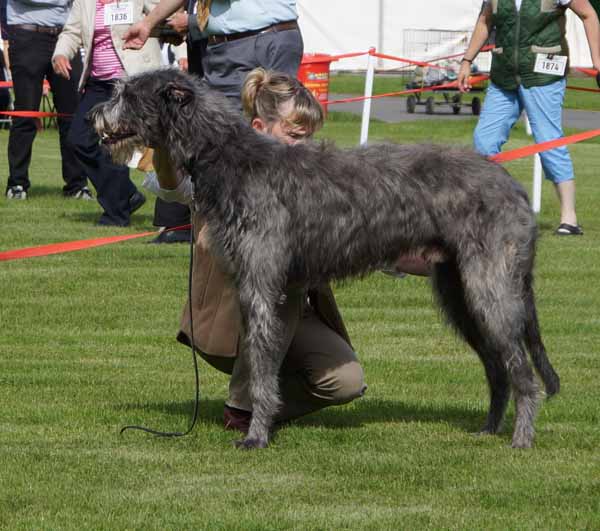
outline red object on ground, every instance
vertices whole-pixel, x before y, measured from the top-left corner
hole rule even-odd
[[[331,56],[326,54],[304,54],[301,64],[298,71],[298,79],[316,98],[322,105],[325,116],[327,115],[327,106],[329,86],[330,68],[330,63],[336,59]]]
[[[134,234],[130,234],[66,242],[51,244],[0,252],[0,261],[5,261],[28,258],[46,256],[81,250],[120,242],[153,235],[156,236],[159,232],[153,231]],[[165,229],[169,231],[187,229],[191,228],[191,224]]]
[[[500,153],[489,157],[488,159],[499,163],[511,161],[560,147],[583,141],[600,135],[600,129],[596,129],[553,140],[527,146],[509,151]]]

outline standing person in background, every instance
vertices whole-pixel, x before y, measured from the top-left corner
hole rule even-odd
[[[91,199],[86,178],[76,159],[72,146],[68,140],[68,133],[78,100],[77,85],[82,72],[81,57],[76,57],[72,65],[71,79],[64,79],[56,75],[52,68],[51,59],[58,37],[73,5],[71,0],[47,0],[43,2],[30,0],[7,0],[7,26],[9,46],[9,60],[15,98],[14,109],[18,111],[37,111],[40,106],[44,77],[49,81],[56,110],[62,115],[57,118],[59,132],[63,179],[65,183],[63,190],[64,196],[82,199]],[[10,199],[26,199],[30,187],[29,170],[33,144],[37,131],[36,118],[13,117],[8,144],[9,175],[6,190],[6,197]]]
[[[2,51],[4,68],[9,69],[8,46],[7,16],[7,0],[0,0],[0,38],[2,41]]]
[[[297,22],[298,15],[295,0],[201,0],[196,2],[192,0],[188,3],[188,13],[176,13],[167,23],[182,34],[186,34],[189,42],[188,57],[190,64],[190,72],[202,74],[210,87],[221,92],[231,99],[241,111],[240,93],[243,82],[249,72],[257,67],[282,72],[292,76],[296,76],[303,52],[303,41]],[[131,27],[124,37],[127,48],[138,48],[143,45],[155,26],[186,3],[181,0],[161,0],[159,4],[145,19]],[[189,212],[185,206],[167,207],[159,201],[155,215],[155,224],[170,227],[179,226],[189,219]],[[184,231],[165,231],[157,238],[156,243],[169,243],[177,241],[189,241],[189,234]]]
[[[116,82],[122,75],[130,75],[161,67],[161,55],[159,41],[151,38],[141,50],[123,50],[122,37],[132,23],[141,19],[153,6],[154,2],[147,0],[130,0],[121,3],[108,0],[74,0],[73,8],[65,27],[58,40],[52,60],[55,72],[66,79],[72,78],[72,60],[78,57],[80,46],[85,50],[84,74],[80,83],[83,95],[75,115],[69,136],[79,160],[97,191],[98,200],[104,211],[97,224],[108,226],[129,226],[131,214],[144,205],[145,197],[136,188],[129,176],[129,169],[125,166],[114,164],[107,153],[101,148],[98,136],[86,117],[89,110],[96,105],[108,100],[111,96]]]
[[[9,74],[8,47],[8,38],[6,26],[6,0],[0,0],[0,47],[1,51],[0,56],[0,82],[9,81]],[[0,88],[0,111],[7,111],[10,105],[11,99],[9,88]],[[2,123],[0,129],[7,128],[7,116],[0,116],[0,120]]]
[[[494,28],[496,33],[495,48],[492,52],[491,81],[474,136],[475,149],[487,157],[498,153],[508,138],[511,129],[523,111],[526,110],[536,144],[562,137],[562,110],[568,70],[568,50],[565,33],[566,9],[571,8],[583,22],[594,67],[600,69],[600,28],[597,15],[588,0],[485,0],[469,45],[465,53],[458,76],[459,89],[463,92],[470,90],[469,77],[472,63]],[[545,177],[553,182],[560,202],[561,218],[555,235],[582,235],[583,231],[578,222],[575,207],[575,184],[572,162],[566,147],[561,147],[540,154]]]

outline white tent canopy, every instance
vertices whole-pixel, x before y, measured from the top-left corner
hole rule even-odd
[[[419,0],[412,2],[403,0],[298,0],[299,22],[303,33],[306,53],[324,53],[334,55],[352,52],[365,52],[373,46],[381,53],[416,60],[426,60],[464,52],[481,7],[481,0]],[[583,26],[577,16],[569,10],[568,15],[567,37],[570,45],[572,66],[592,66]],[[332,69],[348,70],[365,68],[366,57],[339,60],[332,64]],[[403,64],[394,61],[380,60],[376,67],[386,69],[400,68]],[[479,62],[483,69],[489,67],[489,58],[483,56]]]

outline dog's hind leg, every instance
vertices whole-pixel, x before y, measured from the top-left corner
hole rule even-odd
[[[490,351],[490,346],[486,344],[475,319],[472,315],[466,302],[461,278],[454,262],[450,261],[435,265],[432,277],[434,291],[448,321],[477,353],[484,366],[490,392],[490,406],[486,422],[480,432],[494,434],[499,431],[506,409],[510,395],[510,388],[507,370],[499,360],[498,354]]]
[[[531,274],[526,276],[524,283],[524,298],[526,309],[526,323],[524,337],[525,344],[530,353],[534,367],[535,367],[545,387],[546,395],[550,397],[557,393],[560,388],[560,380],[549,360],[543,343],[541,337],[533,289],[533,279]]]
[[[525,303],[523,299],[522,280],[516,275],[511,273],[506,265],[506,256],[485,256],[472,254],[473,258],[461,264],[461,276],[465,290],[465,300],[483,335],[492,352],[498,352],[499,361],[507,371],[514,395],[516,411],[515,427],[513,433],[512,446],[520,448],[532,447],[534,435],[534,421],[537,408],[539,391],[523,345],[523,336],[525,329]]]

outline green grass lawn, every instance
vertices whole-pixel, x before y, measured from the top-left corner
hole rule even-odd
[[[487,412],[487,391],[483,371],[475,355],[441,323],[425,279],[412,277],[397,281],[381,274],[336,287],[336,294],[370,386],[365,397],[350,404],[311,415],[280,431],[268,450],[247,453],[232,448],[234,434],[221,428],[222,405],[227,393],[227,378],[201,362],[201,407],[199,424],[190,436],[179,440],[162,439],[135,432],[117,433],[123,424],[138,423],[164,430],[185,430],[193,407],[194,381],[191,354],[174,340],[186,292],[188,253],[187,246],[152,246],[144,239],[62,255],[0,263],[0,528],[9,530],[110,529],[336,530],[341,529],[600,529],[600,243],[598,142],[590,141],[571,147],[578,180],[578,210],[585,237],[560,239],[552,234],[558,220],[558,207],[551,186],[544,182],[536,289],[542,331],[551,358],[562,379],[562,393],[542,406],[537,421],[537,441],[533,450],[516,451],[509,448],[513,420],[512,403],[504,432],[499,437],[474,437]],[[153,200],[135,214],[130,229],[95,228],[98,204],[62,199],[57,134],[47,130],[35,140],[29,201],[0,201],[0,251],[47,243],[151,230]],[[452,119],[394,125],[373,123],[370,140],[470,143],[475,119],[457,122]],[[322,135],[347,146],[357,143],[360,118],[332,112]],[[508,165],[513,175],[531,189],[532,160],[526,158]],[[7,131],[0,131],[0,180],[5,186]],[[531,141],[518,127],[508,147],[519,147]]]

